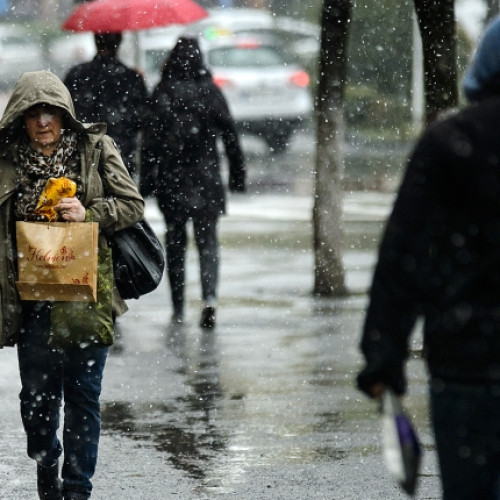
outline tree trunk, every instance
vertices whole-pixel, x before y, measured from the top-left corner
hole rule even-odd
[[[313,216],[315,264],[315,273],[314,294],[322,296],[341,296],[346,294],[345,279],[342,256],[343,233],[342,220],[342,191],[343,163],[342,146],[344,129],[343,124],[343,98],[346,75],[346,53],[351,7],[351,0],[324,0],[322,15],[321,47],[319,65],[319,85],[316,106],[317,134],[317,151],[315,175],[315,186]]]
[[[415,8],[422,40],[424,63],[424,89],[426,105],[426,110],[425,114],[427,123],[434,121],[442,111],[457,106],[458,101],[456,53],[456,39],[454,5],[454,0],[414,0]]]

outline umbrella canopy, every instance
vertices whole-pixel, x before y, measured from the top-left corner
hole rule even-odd
[[[207,17],[209,13],[192,0],[94,0],[78,6],[64,23],[62,29],[72,31],[88,31],[96,33],[113,33],[125,31],[134,31],[176,24],[187,24],[198,20]]]

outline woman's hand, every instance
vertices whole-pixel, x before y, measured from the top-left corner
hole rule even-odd
[[[65,221],[76,222],[84,222],[85,220],[86,212],[84,207],[81,203],[79,199],[75,197],[69,198],[62,198],[56,206],[55,208],[58,213],[61,219]]]

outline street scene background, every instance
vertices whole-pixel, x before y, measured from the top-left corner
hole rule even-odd
[[[380,416],[376,405],[356,390],[355,377],[362,364],[358,347],[378,243],[413,142],[413,126],[420,116],[411,116],[409,95],[420,95],[411,76],[412,43],[379,43],[378,30],[389,31],[386,17],[383,22],[360,4],[359,17],[364,13],[374,25],[372,37],[367,36],[366,21],[356,24],[362,35],[351,37],[357,43],[351,51],[353,76],[347,97],[343,213],[343,255],[348,296],[334,299],[312,297],[314,274],[312,215],[316,143],[311,122],[297,133],[284,153],[275,155],[263,141],[245,135],[242,142],[248,169],[248,193],[228,196],[228,214],[220,220],[221,261],[220,292],[216,329],[207,332],[197,326],[201,307],[197,257],[192,244],[188,252],[186,324],[172,326],[170,300],[166,278],[154,292],[129,303],[130,311],[117,321],[115,345],[111,349],[104,375],[102,398],[102,436],[92,498],[98,500],[210,499],[214,498],[257,499],[399,500],[407,497],[387,470],[382,453]],[[26,456],[26,442],[19,413],[19,378],[15,348],[0,350],[0,414],[2,445],[0,449],[0,500],[33,500],[37,497],[35,463]],[[428,421],[426,372],[422,359],[421,333],[415,330],[408,367],[409,391],[403,402],[422,442],[423,455],[415,499],[437,500],[441,496],[434,444]],[[61,20],[73,7],[71,0],[18,1],[14,18],[32,17],[35,5],[54,32],[42,27],[45,53],[61,63],[62,55],[48,41],[59,37],[59,23],[54,24],[55,5]],[[457,0],[457,16],[470,37],[478,37],[485,4],[479,0]],[[307,4],[297,1],[245,2],[259,8],[266,3],[285,13],[311,11]],[[166,230],[154,199],[147,199],[147,217],[162,239]],[[398,30],[411,39],[410,2],[399,2],[406,7],[403,18],[396,9],[380,9],[385,17],[390,13],[406,24]],[[71,65],[78,61],[64,37],[62,48]],[[38,66],[42,57],[24,48],[24,64],[34,57]],[[460,53],[464,64],[473,44],[465,44]],[[1,88],[0,110],[10,95],[7,89]],[[21,61],[15,60],[11,76],[15,82]],[[372,80],[380,75],[374,88],[358,84]],[[11,2],[0,2],[0,12],[8,7]],[[359,118],[367,117],[363,132]],[[399,75],[388,62],[397,63]],[[385,94],[387,87],[395,87],[390,95]],[[405,49],[403,57],[394,51]]]

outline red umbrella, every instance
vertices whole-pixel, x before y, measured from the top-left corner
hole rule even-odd
[[[187,24],[209,16],[207,11],[192,0],[95,0],[79,5],[64,23],[61,29],[73,31],[88,31],[96,33],[111,33],[125,31],[134,31],[176,24]]]

